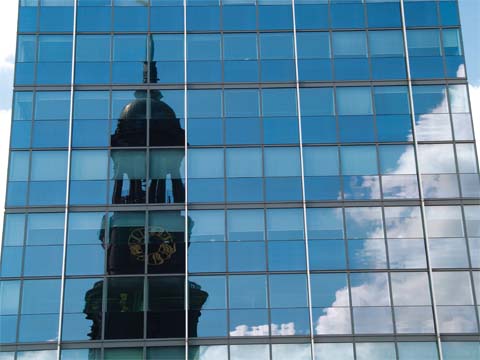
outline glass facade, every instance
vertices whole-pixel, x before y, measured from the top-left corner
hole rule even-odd
[[[5,222],[0,270],[0,359],[21,359],[318,360],[471,360],[480,358],[479,326],[480,300],[480,181],[456,0],[20,0],[12,126]]]

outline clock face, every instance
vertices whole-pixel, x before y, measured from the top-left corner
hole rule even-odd
[[[176,244],[172,235],[162,227],[158,226],[155,226],[150,228],[149,236],[150,240],[148,248],[147,259],[148,265],[161,265],[168,261],[176,252]],[[144,261],[145,257],[145,228],[136,228],[131,231],[128,240],[128,244],[131,255],[135,257],[139,261]]]

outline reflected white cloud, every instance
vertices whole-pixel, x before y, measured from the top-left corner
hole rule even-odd
[[[253,326],[243,325],[239,325],[234,328],[236,329],[230,332],[230,336],[269,336],[269,326],[266,324],[262,325]],[[279,324],[271,324],[272,335],[277,336],[294,335],[296,334],[295,325],[292,321],[291,323]]]

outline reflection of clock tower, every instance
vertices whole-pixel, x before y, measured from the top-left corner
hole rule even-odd
[[[162,217],[154,223],[149,224],[148,235],[140,222],[125,221],[125,215],[137,213],[114,212],[109,221],[109,239],[107,245],[104,231],[100,235],[100,239],[106,246],[107,256],[106,273],[110,275],[137,274],[143,278],[146,265],[148,274],[160,274],[165,276],[148,277],[148,295],[144,295],[144,286],[128,285],[107,294],[109,308],[104,310],[107,318],[103,320],[105,327],[105,338],[112,339],[142,338],[144,313],[143,308],[146,303],[147,338],[185,338],[185,239],[189,239],[189,233],[185,234],[185,218],[180,211],[164,211],[157,214],[169,213],[163,224]],[[151,203],[181,203],[185,201],[185,189],[180,174],[184,154],[185,134],[175,113],[170,106],[161,100],[162,96],[159,90],[151,90],[149,100],[144,89],[135,92],[136,99],[124,107],[111,140],[112,147],[144,146],[147,129],[147,113],[150,117],[149,134],[149,146],[174,147],[183,149],[164,159],[157,159],[171,176],[167,176],[161,179],[151,179],[148,185],[148,198]],[[137,203],[145,203],[147,198],[147,184],[145,179],[139,179],[135,163],[129,162],[112,152],[112,158],[115,175],[112,198],[113,204]],[[92,320],[92,332],[88,335],[93,339],[100,339],[101,317],[96,311],[101,303],[101,291],[103,281],[99,281],[85,296],[86,303],[84,311],[87,319]],[[196,284],[189,281],[189,299],[191,308],[188,312],[189,336],[197,337],[197,327],[201,308],[209,295]],[[149,37],[150,61],[145,61],[143,72],[144,83],[157,83],[156,65],[153,60],[153,41]],[[108,318],[111,311],[116,313],[115,317]]]

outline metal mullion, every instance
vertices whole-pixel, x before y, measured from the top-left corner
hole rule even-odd
[[[346,207],[342,206],[340,209],[342,216],[343,237],[345,250],[345,259],[346,269],[344,272],[347,279],[348,295],[349,303],[350,323],[351,331],[350,333],[352,337],[353,348],[355,349],[355,336],[356,334],[354,328],[354,309],[352,297],[351,274],[354,273],[360,273],[361,270],[356,271],[352,271],[349,266],[348,245],[346,226]]]
[[[189,320],[188,316],[189,310],[189,285],[188,262],[188,247],[189,235],[188,212],[188,98],[187,55],[187,0],[183,0],[183,23],[184,27],[183,31],[184,47],[184,70],[183,68],[184,76],[184,145],[184,175],[185,183],[184,192],[185,190],[184,199],[184,250],[185,264],[184,287],[184,300],[185,322],[184,347],[185,345],[185,360],[189,359]]]
[[[416,137],[415,108],[413,98],[413,89],[410,66],[407,32],[405,18],[404,0],[400,0],[400,7],[402,23],[402,29],[406,62],[407,78],[409,92],[409,96],[412,128],[413,132],[413,137],[416,160],[415,164],[417,172],[417,177],[419,185],[419,196],[424,238],[426,257],[432,305],[432,311],[433,315],[435,336],[439,358],[439,360],[443,360],[443,356],[437,311],[434,282],[433,281],[433,273],[431,265],[429,241],[428,228],[427,226],[425,201],[423,191],[423,187],[422,176],[418,160],[418,149],[419,151],[418,141]]]
[[[462,204],[461,208],[462,218],[462,225],[464,234],[463,238],[465,242],[467,252],[467,256],[468,264],[469,265],[468,269],[463,269],[468,271],[470,280],[471,281],[472,289],[473,307],[478,311],[475,311],[477,323],[477,328],[480,323],[480,311],[478,310],[478,306],[480,299],[477,298],[475,290],[475,284],[473,274],[473,268],[471,258],[471,253],[469,243],[469,235],[467,230],[466,217],[464,206]]]
[[[75,1],[73,5],[74,9],[73,16],[73,22],[71,68],[70,92],[68,144],[67,167],[65,204],[64,219],[64,234],[63,243],[62,266],[61,279],[60,302],[59,315],[58,319],[57,360],[60,360],[61,354],[62,328],[63,322],[63,314],[65,290],[65,282],[66,262],[67,248],[68,226],[69,205],[70,197],[71,160],[72,160],[72,135],[73,127],[74,95],[75,69],[76,45],[76,20],[78,1]]]
[[[298,54],[297,33],[296,23],[295,0],[292,0],[293,37],[294,51],[295,73],[297,116],[299,136],[300,163],[301,169],[302,202],[304,239],[306,267],[307,289],[308,308],[309,316],[310,344],[310,352],[312,359],[315,357],[314,344],[313,311],[312,308],[312,293],[311,288],[310,265],[309,244],[306,202],[305,179],[304,159],[303,148],[302,123],[301,105],[300,92],[299,77]]]

